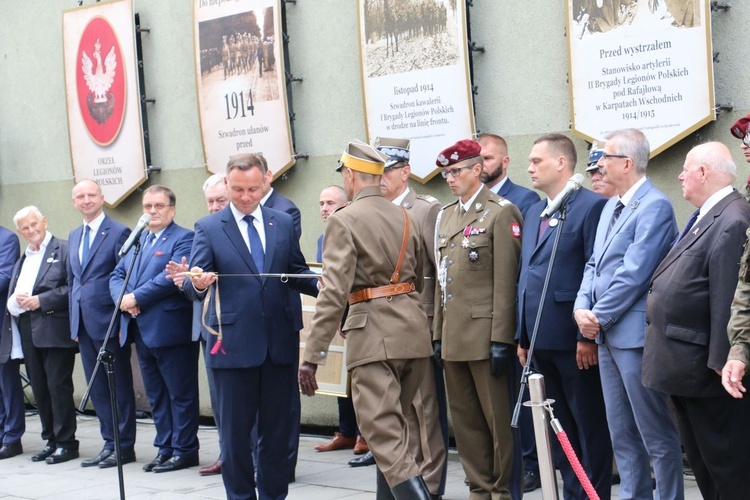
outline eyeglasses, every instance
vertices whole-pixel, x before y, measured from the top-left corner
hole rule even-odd
[[[142,205],[143,210],[146,211],[150,211],[153,209],[160,211],[164,210],[166,207],[170,207],[174,205],[170,204],[159,203],[157,204],[146,204]]]
[[[609,154],[603,153],[601,157],[601,159],[619,158],[624,159],[629,159],[629,156],[625,155],[613,154]]]
[[[454,178],[454,179],[458,177],[460,174],[462,170],[473,168],[474,165],[468,165],[470,166],[459,167],[461,168],[447,169],[443,169],[441,172],[442,177],[447,179],[449,175],[450,176]]]

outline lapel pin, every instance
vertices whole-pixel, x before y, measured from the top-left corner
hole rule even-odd
[[[550,220],[549,221],[549,227],[554,228],[558,223],[558,219],[554,219],[554,218]]]
[[[638,207],[639,203],[639,202],[637,199],[630,204],[630,208],[633,210],[634,210]]]

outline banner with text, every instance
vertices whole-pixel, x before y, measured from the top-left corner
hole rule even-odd
[[[295,164],[287,104],[283,52],[283,37],[280,24],[281,8],[278,0],[195,0],[195,54],[197,87],[204,152],[207,170],[213,173],[223,173],[230,156],[240,153],[261,153],[276,177]]]
[[[143,139],[136,56],[134,17],[132,0],[114,0],[63,11],[63,43],[64,71],[71,156],[75,182],[85,179],[93,179],[101,186],[107,206],[116,206],[147,179]]]
[[[421,182],[426,182],[439,172],[435,160],[439,152],[460,139],[471,138],[475,131],[469,70],[465,12],[465,2],[454,0],[359,0],[361,70],[363,82],[367,137],[371,143],[377,137],[411,139],[410,163],[412,176]]]
[[[649,140],[652,157],[709,122],[715,119],[710,14],[709,0],[660,0],[656,1],[584,0],[568,0],[568,32],[573,131],[590,141],[603,139],[610,132],[625,128],[641,129]]]

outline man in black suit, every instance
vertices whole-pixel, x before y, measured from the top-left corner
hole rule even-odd
[[[0,351],[0,459],[10,458],[23,452],[21,437],[25,431],[25,418],[23,392],[20,374],[20,365],[23,355],[19,340],[18,349],[13,354],[9,349]],[[6,304],[13,267],[19,256],[19,241],[17,236],[10,230],[0,226],[0,299]],[[4,345],[2,339],[6,331],[0,331],[0,346]]]
[[[739,264],[750,221],[750,206],[732,186],[736,176],[736,166],[727,147],[720,143],[712,142],[695,147],[688,153],[680,177],[684,198],[699,209],[693,214],[671,250],[653,273],[647,304],[647,327],[643,361],[643,383],[648,387],[670,395],[675,408],[683,445],[703,498],[745,498],[750,487],[750,427],[750,398],[734,399],[723,390],[720,374],[730,349],[727,331],[731,305],[738,279]]]
[[[104,197],[99,185],[92,180],[87,179],[75,184],[72,193],[73,204],[83,217],[83,224],[75,228],[69,235],[68,280],[70,303],[70,317],[71,339],[77,340],[86,377],[90,382],[115,306],[109,292],[109,278],[119,259],[117,254],[130,233],[129,228],[105,215],[103,211]],[[118,422],[123,464],[135,461],[134,447],[136,434],[135,403],[131,364],[131,345],[125,341],[121,346],[118,328],[108,342],[106,349],[115,354],[114,372],[118,412]],[[105,445],[98,455],[81,462],[82,467],[110,468],[117,466],[109,384],[105,368],[102,364],[94,380],[90,394],[100,425],[100,432]]]
[[[78,457],[79,444],[75,437],[76,425],[72,375],[75,362],[76,344],[71,340],[68,313],[67,261],[68,253],[66,240],[59,240],[47,231],[47,220],[35,206],[29,206],[20,210],[13,219],[19,232],[29,243],[24,254],[15,264],[9,289],[13,291],[8,299],[3,329],[2,341],[5,345],[19,334],[26,366],[42,425],[42,438],[48,442],[43,450],[30,458],[35,462],[44,461],[48,464],[62,463]]]

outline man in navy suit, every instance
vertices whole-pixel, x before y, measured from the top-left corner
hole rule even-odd
[[[554,410],[600,497],[610,498],[612,453],[597,362],[597,345],[592,341],[581,337],[572,316],[573,305],[585,266],[592,254],[597,224],[606,199],[584,188],[572,194],[568,200],[565,220],[559,210],[544,222],[539,217],[551,201],[564,189],[569,178],[574,174],[577,157],[573,141],[560,134],[549,134],[536,140],[529,156],[529,170],[534,187],[547,194],[547,199],[531,206],[525,220],[518,287],[518,330],[516,334],[519,360],[523,366],[530,361],[535,370],[544,375],[547,396],[555,400]],[[565,498],[588,498],[556,439],[552,441],[555,464],[562,474]],[[555,240],[562,230],[546,296],[542,294]],[[533,359],[527,360],[527,353],[536,322],[537,314],[543,303],[543,313],[538,328]]]
[[[207,322],[214,334],[208,338],[209,364],[216,384],[220,424],[222,428],[222,474],[227,497],[234,500],[256,498],[253,461],[249,448],[252,426],[258,420],[258,493],[260,498],[283,499],[288,493],[289,465],[287,450],[289,422],[293,404],[291,393],[296,384],[295,376],[299,351],[298,335],[299,327],[291,305],[289,286],[310,295],[317,295],[316,279],[284,279],[260,277],[259,273],[311,273],[301,252],[292,216],[260,205],[266,181],[266,167],[258,155],[240,154],[230,158],[227,167],[227,182],[231,203],[224,210],[197,221],[190,270],[199,275],[191,277],[192,286],[185,284],[184,293],[193,300],[203,300],[212,284],[219,280],[211,290]],[[247,275],[221,277],[222,274]]]
[[[643,365],[643,382],[648,387],[669,394],[674,405],[685,451],[703,498],[746,498],[750,489],[750,398],[734,399],[723,389],[720,374],[730,349],[727,327],[739,274],[747,272],[746,263],[740,264],[750,220],[750,205],[732,186],[736,178],[736,167],[728,147],[716,141],[694,147],[688,154],[679,178],[682,183],[683,197],[698,209],[690,218],[680,237],[653,274],[647,305],[647,326]]]
[[[642,132],[632,128],[613,132],[607,139],[599,164],[603,171],[605,181],[615,186],[618,195],[608,201],[602,212],[595,240],[593,254],[586,266],[574,307],[574,317],[583,336],[597,341],[600,372],[612,445],[621,478],[620,498],[652,498],[651,461],[654,469],[658,498],[680,499],[684,496],[680,443],[667,406],[666,394],[644,387],[641,379],[644,341],[646,300],[652,274],[669,250],[677,234],[676,222],[670,201],[645,175],[650,152],[648,141]]]
[[[493,134],[482,134],[476,139],[482,148],[481,153],[484,162],[481,180],[490,190],[508,200],[519,208],[521,214],[525,217],[528,210],[532,205],[540,200],[539,195],[530,189],[514,184],[508,176],[508,168],[510,160],[506,141],[500,136]]]
[[[62,463],[79,457],[79,442],[75,439],[76,425],[72,375],[75,362],[76,344],[71,340],[68,313],[67,261],[68,253],[66,241],[57,239],[47,229],[47,220],[35,206],[28,206],[17,212],[13,219],[19,232],[29,243],[24,253],[15,265],[12,274],[0,348],[1,352],[13,351],[20,341],[27,370],[42,426],[42,438],[48,442],[43,450],[31,457],[32,462]]]
[[[10,458],[23,452],[21,438],[25,430],[25,418],[23,394],[19,368],[23,354],[19,344],[17,352],[12,354],[9,350],[0,352],[0,459]],[[20,247],[18,238],[12,231],[0,226],[0,299],[6,304],[13,267],[19,256]],[[0,339],[7,333],[0,329]]]
[[[99,185],[91,180],[82,180],[72,189],[73,205],[83,215],[83,224],[72,231],[69,237],[68,280],[70,310],[71,339],[77,340],[86,377],[90,380],[110,322],[116,306],[109,293],[109,278],[119,259],[117,254],[130,233],[129,228],[105,215],[103,211],[104,197]],[[135,461],[134,447],[136,431],[135,404],[131,364],[131,350],[129,342],[121,346],[117,328],[105,348],[115,354],[114,371],[118,411],[119,435],[121,442],[121,459],[123,464]],[[82,467],[110,468],[117,465],[110,394],[106,368],[103,364],[94,380],[90,394],[100,425],[100,432],[105,445],[98,455],[81,462]]]
[[[301,213],[297,206],[289,199],[281,195],[272,187],[273,173],[268,167],[265,157],[259,155],[266,167],[266,179],[263,197],[260,204],[265,207],[284,212],[292,216],[296,235],[299,241],[302,232],[301,221]],[[294,482],[298,453],[300,430],[301,407],[300,394],[298,388],[294,387],[291,394],[292,400],[292,413],[290,417],[290,427],[288,433],[289,482]],[[298,333],[303,328],[301,299],[298,292],[290,288],[289,290],[292,313],[297,323]],[[257,422],[254,431],[254,445],[255,461],[257,466]]]
[[[136,258],[134,250],[121,259],[112,274],[109,285],[111,297],[116,301],[122,288],[129,265],[135,257],[136,261],[121,303],[121,335],[132,335],[135,342],[145,388],[152,410],[152,415],[157,432],[154,443],[158,450],[156,458],[143,467],[144,471],[167,472],[198,465],[198,356],[199,346],[192,338],[192,306],[163,271],[170,260],[180,262],[183,257],[189,257],[194,233],[174,223],[176,197],[170,188],[154,184],[143,192],[143,212],[152,215],[147,230],[140,238],[141,249]]]

